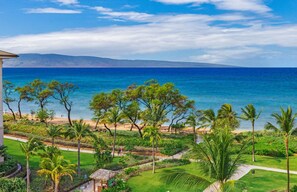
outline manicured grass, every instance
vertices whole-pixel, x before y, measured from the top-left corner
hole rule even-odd
[[[279,173],[261,170],[255,170],[255,174],[249,173],[242,178],[236,184],[237,191],[257,192],[278,191],[285,191],[286,188],[287,176],[285,173]],[[293,187],[293,185],[297,185],[297,175],[291,175],[291,187]]]
[[[199,165],[196,163],[190,163],[192,164],[177,167],[160,169],[157,169],[155,174],[154,174],[150,171],[141,172],[139,176],[136,176],[129,179],[128,182],[129,187],[131,187],[133,192],[168,192],[166,191],[175,192],[182,192],[180,191],[194,192],[203,191],[204,187],[201,186],[194,190],[194,189],[177,188],[176,186],[172,185],[166,185],[160,178],[161,174],[165,172],[167,170],[172,170],[176,169],[180,170],[180,169],[184,170],[189,173],[200,176],[201,174],[199,170]]]
[[[268,167],[270,167],[282,169],[286,169],[286,158],[282,157],[278,157],[262,156],[256,155],[255,160],[256,158],[256,162],[252,162],[251,155],[244,155],[242,159],[243,159],[243,163],[247,164],[263,166]],[[290,159],[290,170],[294,170],[297,171],[297,156],[291,156]]]
[[[25,165],[26,161],[25,157],[22,151],[21,152],[20,144],[21,142],[13,140],[8,139],[4,139],[4,145],[8,147],[8,151],[7,149],[8,154],[15,158],[18,161],[22,164]],[[81,153],[81,168],[84,169],[89,169],[93,168],[95,164],[95,160],[93,154],[83,153]],[[63,151],[62,150],[62,155],[64,155],[65,159],[70,160],[72,164],[77,162],[77,152]],[[30,158],[30,166],[34,169],[39,167],[40,159],[40,157],[34,156]]]

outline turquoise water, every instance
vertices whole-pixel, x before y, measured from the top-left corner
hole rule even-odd
[[[272,120],[270,116],[271,112],[278,112],[280,106],[286,107],[290,105],[296,113],[297,111],[297,68],[231,68],[183,68],[179,69],[175,68],[149,69],[140,68],[134,69],[61,69],[24,69],[20,68],[16,69],[8,68],[3,69],[3,80],[8,80],[17,85],[23,85],[37,78],[47,81],[55,80],[72,82],[80,87],[73,96],[74,105],[73,108],[73,118],[80,118],[91,119],[92,113],[88,108],[89,102],[95,93],[110,91],[115,88],[125,88],[133,83],[140,84],[150,79],[157,79],[160,83],[173,82],[180,89],[183,94],[196,101],[196,105],[198,109],[203,109],[212,108],[217,109],[224,103],[231,103],[239,114],[240,108],[250,103],[254,104],[262,113],[256,125],[257,129],[262,129],[265,123]],[[64,114],[64,109],[56,102],[49,103],[49,108],[54,109],[57,116]],[[24,104],[23,110],[28,113],[32,109],[36,109],[36,105],[32,103],[30,104]],[[249,124],[242,121],[241,126],[242,129],[249,129]]]

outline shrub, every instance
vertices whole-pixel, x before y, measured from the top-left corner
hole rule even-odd
[[[135,173],[138,173],[139,169],[138,165],[137,167],[131,167],[124,169],[124,173],[127,175],[131,175]]]
[[[126,182],[124,180],[120,179],[115,179],[114,181],[110,181],[113,183],[111,183],[111,187],[107,188],[109,189],[104,189],[103,192],[130,192],[131,190],[128,186]],[[110,187],[110,184],[109,185]]]
[[[182,151],[182,150],[186,149],[186,145],[185,147],[181,142],[175,141],[169,141],[171,142],[166,142],[163,146],[163,147],[160,152],[165,155],[169,155],[167,156],[173,155],[177,153]]]
[[[297,185],[294,185],[290,190],[290,192],[297,192]]]
[[[11,179],[5,178],[0,178],[0,192],[9,192],[7,191],[16,192],[25,192],[26,190],[26,184],[24,179],[20,178],[15,178]]]
[[[15,160],[12,158],[8,156],[7,156],[6,160],[2,163],[0,165],[0,176],[3,176],[11,174],[12,172],[16,170],[17,166],[17,164],[16,160]]]

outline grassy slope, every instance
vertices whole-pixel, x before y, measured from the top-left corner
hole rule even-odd
[[[128,180],[128,184],[132,189],[133,192],[153,192],[151,191],[158,192],[164,192],[168,191],[173,192],[180,192],[184,191],[191,192],[196,192],[201,191],[205,188],[201,186],[201,187],[195,190],[187,189],[183,188],[179,188],[173,185],[167,185],[163,182],[160,179],[161,174],[165,172],[163,171],[177,169],[182,169],[188,172],[189,173],[200,176],[199,167],[197,163],[192,163],[188,165],[171,168],[167,168],[156,170],[155,174],[152,173],[152,171],[147,171],[143,172],[138,176],[132,177],[132,178]]]
[[[260,170],[256,170],[254,176],[251,172],[244,176],[236,185],[236,186],[238,190],[237,191],[258,192],[264,192],[277,190],[278,191],[283,191],[286,187],[287,176],[283,173],[278,173],[267,171]],[[297,185],[297,175],[291,175],[291,188],[293,185]]]
[[[269,167],[278,168],[282,169],[286,169],[286,158],[282,157],[278,157],[262,156],[257,155],[255,158],[256,160],[256,162],[252,162],[251,159],[251,155],[244,155],[243,158],[244,162],[242,163],[249,164],[262,166]],[[291,156],[290,159],[290,170],[294,170],[297,171],[297,156]]]

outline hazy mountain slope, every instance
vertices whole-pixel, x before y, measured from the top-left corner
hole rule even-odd
[[[109,68],[124,67],[208,67],[206,68],[213,67],[233,67],[226,65],[210,64],[206,63],[184,62],[163,61],[151,60],[124,60],[105,58],[96,57],[88,56],[72,56],[53,54],[21,54],[19,58],[15,59],[11,59],[6,61],[4,67],[23,67],[30,68],[37,67],[35,68],[42,67],[40,68],[47,67],[52,68],[61,67],[84,67],[89,68],[93,67],[104,68],[111,67]]]

